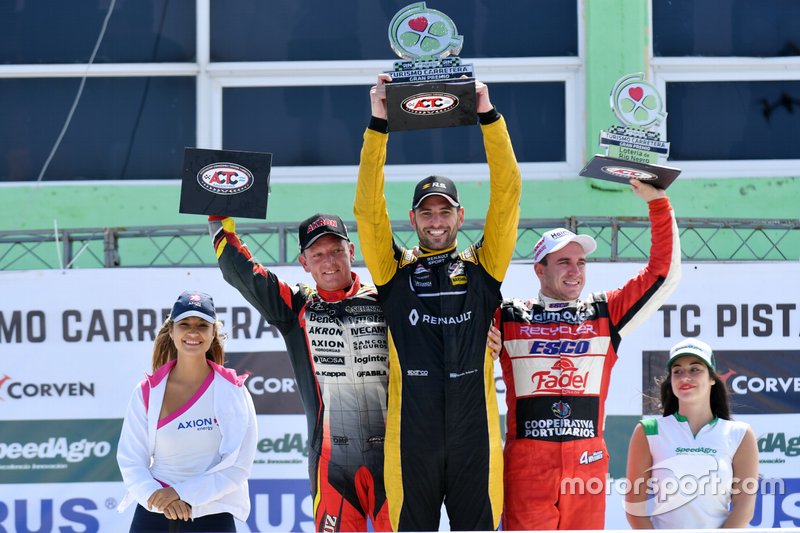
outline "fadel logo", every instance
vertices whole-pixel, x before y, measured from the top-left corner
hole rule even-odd
[[[254,183],[254,177],[251,171],[244,167],[233,163],[213,163],[201,169],[197,175],[197,181],[203,188],[213,193],[223,195],[230,195],[242,193],[250,188]]]
[[[536,392],[559,392],[564,390],[568,390],[576,392],[582,392],[586,389],[588,372],[578,373],[578,368],[570,361],[566,359],[561,359],[552,366],[550,371],[539,371],[532,374],[531,379],[534,385]]]
[[[450,111],[459,105],[459,101],[457,97],[451,94],[436,92],[434,93],[422,93],[411,96],[402,101],[401,106],[404,111],[411,114],[426,115],[444,113]]]
[[[607,174],[618,177],[638,179],[638,180],[645,181],[658,179],[656,175],[645,171],[627,167],[609,166],[605,166],[600,169]]]

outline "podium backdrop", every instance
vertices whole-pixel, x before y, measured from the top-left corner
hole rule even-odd
[[[132,511],[119,515],[115,509],[124,492],[114,456],[122,420],[132,388],[150,368],[152,338],[179,292],[197,287],[213,296],[229,337],[226,346],[229,365],[253,375],[247,380],[259,417],[259,444],[251,479],[252,512],[247,524],[238,524],[241,531],[312,531],[305,420],[282,339],[224,280],[217,269],[148,269],[48,270],[0,272],[0,506],[0,531],[122,531],[128,528]],[[612,374],[606,424],[613,478],[623,478],[627,444],[632,428],[643,412],[642,391],[652,392],[652,377],[661,375],[667,348],[684,336],[700,336],[716,350],[721,373],[731,391],[735,417],[751,423],[758,438],[762,484],[753,525],[763,527],[800,527],[800,304],[799,263],[683,264],[683,280],[674,295],[645,325],[621,342],[620,358]],[[587,291],[616,288],[641,268],[643,264],[593,263],[588,266]],[[530,264],[514,264],[503,285],[504,296],[532,298],[539,288]],[[618,482],[609,483],[607,528],[626,528]],[[287,282],[312,281],[298,266],[273,269]],[[496,365],[497,385],[501,414],[505,414],[504,387]],[[357,269],[363,278],[370,279],[365,269]]]

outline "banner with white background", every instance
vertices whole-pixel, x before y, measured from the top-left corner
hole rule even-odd
[[[114,458],[122,419],[132,389],[150,369],[153,337],[180,291],[191,288],[212,294],[228,335],[226,346],[230,366],[253,373],[248,383],[259,414],[259,446],[251,478],[253,511],[247,524],[238,524],[241,531],[313,531],[307,465],[307,427],[281,336],[224,280],[217,269],[155,268],[0,272],[0,420],[0,529],[13,530],[127,531],[131,512],[120,515],[113,510],[124,492]],[[759,496],[753,525],[764,527],[800,527],[800,366],[800,283],[800,262],[773,263],[684,264],[681,284],[665,305],[640,328],[622,340],[606,407],[609,418],[642,415],[642,393],[653,393],[646,379],[660,370],[654,361],[684,336],[699,336],[715,349],[733,400],[734,414],[752,425],[759,441],[762,476],[784,478],[782,493]],[[643,266],[637,263],[589,263],[585,293],[619,287]],[[503,284],[504,297],[533,298],[539,289],[531,264],[513,264]],[[611,491],[607,513],[607,528],[627,529],[619,495]],[[273,270],[286,281],[313,283],[301,267],[280,267]],[[500,366],[496,367],[501,415],[506,412]],[[608,447],[626,449],[628,435]],[[366,269],[356,269],[365,281],[370,281]]]

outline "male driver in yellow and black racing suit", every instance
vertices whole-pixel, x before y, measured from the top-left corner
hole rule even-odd
[[[384,83],[390,78],[382,74],[371,91],[372,119],[364,137],[354,209],[363,256],[378,291],[389,330],[390,380],[384,475],[392,528],[397,531],[438,531],[441,506],[444,500],[452,530],[490,530],[498,528],[502,504],[502,454],[492,359],[486,355],[484,338],[500,299],[500,286],[516,246],[521,178],[505,122],[490,103],[487,86],[476,81],[476,100],[490,174],[490,200],[482,240],[459,253],[455,238],[465,216],[452,180],[438,176],[427,177],[416,185],[410,216],[420,242],[420,256],[394,244],[383,189],[387,131]]]

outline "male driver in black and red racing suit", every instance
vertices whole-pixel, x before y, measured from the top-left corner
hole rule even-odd
[[[604,408],[611,373],[621,340],[657,310],[677,286],[680,276],[680,252],[679,237],[673,211],[664,191],[631,179],[632,191],[648,202],[652,241],[649,261],[646,267],[619,289],[593,293],[586,299],[579,299],[585,283],[585,257],[596,248],[595,239],[560,228],[546,232],[534,248],[534,270],[542,286],[530,309],[519,301],[505,301],[501,308],[500,317],[503,346],[500,358],[506,388],[507,428],[505,451],[503,530],[604,529],[605,484],[608,467],[608,455],[603,436]]]
[[[299,225],[300,254],[298,260],[316,281],[316,289],[304,284],[290,285],[256,262],[235,232],[233,218],[209,217],[209,227],[220,268],[226,281],[236,288],[255,309],[283,334],[307,418],[309,441],[309,473],[314,504],[314,518],[317,531],[367,531],[366,516],[370,517],[375,531],[390,531],[383,479],[383,451],[387,395],[388,365],[387,329],[374,287],[362,285],[357,274],[351,271],[354,249],[342,220],[336,215],[316,214]]]

